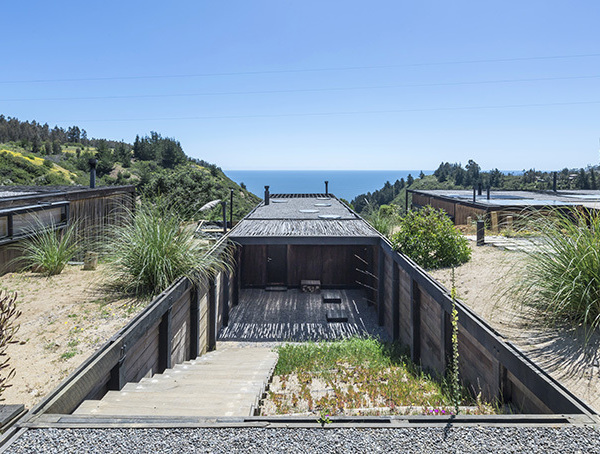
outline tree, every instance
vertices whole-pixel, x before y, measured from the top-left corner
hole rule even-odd
[[[466,176],[465,185],[470,186],[474,185],[478,183],[480,179],[480,167],[474,160],[469,160],[466,166]]]
[[[80,142],[81,132],[80,128],[76,126],[73,126],[68,128],[67,133],[67,138],[68,142],[73,143]]]
[[[109,147],[108,149],[107,141],[102,139],[98,141],[96,157],[98,161],[96,169],[98,177],[101,177],[110,173],[114,167],[114,163],[111,151]]]
[[[53,146],[51,141],[46,141],[44,146],[46,155],[51,155],[53,152]]]
[[[407,186],[409,187],[414,183],[414,179],[410,173],[407,177]]]
[[[58,140],[54,140],[52,144],[52,152],[57,155],[61,153],[62,149],[59,141]]]
[[[127,168],[131,166],[131,153],[128,146],[122,142],[116,145],[114,154],[115,160],[121,163],[123,167]]]
[[[38,153],[41,151],[41,147],[42,143],[39,137],[40,136],[35,135],[33,138],[32,143],[32,152],[34,153]]]

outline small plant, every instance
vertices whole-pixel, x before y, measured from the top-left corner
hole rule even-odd
[[[8,345],[17,342],[15,337],[19,327],[15,322],[22,313],[16,307],[17,294],[8,293],[0,290],[0,373],[4,374],[0,376],[0,397],[6,388],[12,386],[8,382],[15,376],[15,369],[10,369],[9,358],[6,352]]]
[[[327,414],[325,410],[321,410],[319,414],[319,418],[317,419],[317,423],[319,423],[323,428],[325,425],[326,424],[331,424],[332,422],[333,421],[329,418],[329,414]]]
[[[431,205],[420,210],[407,213],[399,222],[396,233],[392,235],[390,239],[396,250],[408,256],[420,266],[426,269],[434,269],[459,265],[470,260],[471,252],[468,241],[455,227],[444,211],[434,209]]]
[[[75,255],[79,249],[79,241],[76,236],[77,228],[77,222],[73,222],[63,229],[58,229],[56,225],[52,222],[48,225],[43,224],[41,220],[36,219],[33,228],[36,232],[34,235],[22,241],[19,247],[22,251],[23,255],[16,260],[23,260],[27,268],[31,268],[42,273],[47,276],[53,276],[61,273],[66,265]]]
[[[455,408],[455,414],[459,413],[461,390],[459,374],[459,363],[458,340],[458,312],[456,308],[456,296],[457,292],[455,282],[455,270],[453,266],[451,274],[451,290],[452,308],[451,319],[452,331],[451,335],[452,347],[452,354],[450,376],[451,398]]]

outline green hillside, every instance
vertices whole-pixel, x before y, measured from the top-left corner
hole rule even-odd
[[[185,154],[179,142],[172,138],[165,138],[155,132],[143,137],[137,136],[134,144],[98,139],[88,139],[86,132],[76,127],[51,129],[36,122],[23,122],[0,115],[0,185],[89,185],[89,160],[95,158],[97,162],[97,186],[118,185],[135,185],[138,194],[142,199],[177,207],[183,216],[189,219],[209,218],[218,219],[221,214],[218,208],[200,214],[199,208],[211,200],[220,199],[230,201],[230,191],[234,190],[234,219],[240,219],[258,203],[259,198],[229,179],[217,165],[190,158]]]

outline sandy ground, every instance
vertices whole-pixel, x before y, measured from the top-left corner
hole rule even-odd
[[[115,298],[104,290],[101,278],[107,271],[101,264],[96,271],[83,271],[81,266],[67,266],[60,275],[47,278],[39,274],[28,272],[7,274],[0,277],[0,289],[18,293],[17,305],[22,314],[18,320],[20,327],[16,337],[19,343],[10,345],[7,351],[11,366],[15,368],[15,376],[10,382],[11,386],[1,395],[7,404],[23,404],[30,409],[53,389],[70,373],[123,326],[143,306],[135,301]]]
[[[575,394],[600,413],[600,335],[594,335],[586,346],[582,332],[572,328],[547,328],[538,323],[544,318],[510,298],[510,289],[519,278],[519,271],[523,265],[525,254],[521,252],[506,251],[490,246],[475,247],[471,241],[473,253],[471,261],[457,268],[455,272],[455,280],[459,299],[490,323],[499,333],[523,351],[540,366]],[[447,288],[451,287],[451,271],[447,269],[430,272],[430,274]]]

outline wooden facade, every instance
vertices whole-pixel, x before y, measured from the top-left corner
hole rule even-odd
[[[263,244],[261,245],[244,245],[241,250],[241,262],[240,266],[242,287],[265,287],[271,285],[283,285],[291,287],[300,287],[301,280],[320,280],[323,287],[336,288],[357,288],[365,279],[365,272],[374,273],[374,246],[347,245],[292,245],[276,245],[283,248],[284,254],[273,254],[273,245]],[[271,268],[277,268],[285,271],[283,280],[278,279]],[[278,264],[275,260],[282,260]]]

